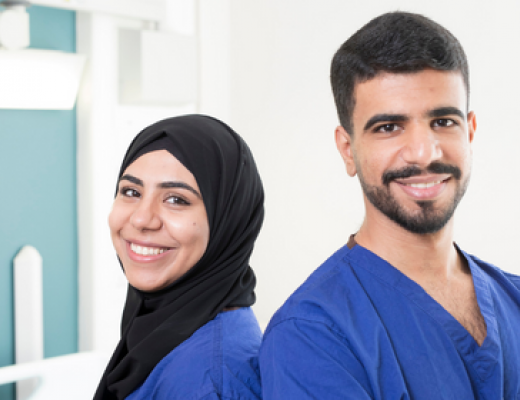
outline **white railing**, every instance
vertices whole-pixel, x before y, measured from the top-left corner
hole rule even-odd
[[[31,379],[37,379],[37,384],[32,393],[25,399],[30,400],[91,400],[108,360],[107,356],[97,353],[84,352],[51,358],[43,360],[24,363],[0,368],[0,385]]]
[[[24,246],[14,259],[15,353],[15,365],[0,368],[0,385],[12,383],[17,383],[17,400],[90,400],[93,396],[109,357],[103,353],[86,352],[43,359],[43,320],[42,259],[39,253],[34,247]]]
[[[44,350],[43,327],[43,297],[42,274],[42,258],[37,249],[31,246],[24,246],[14,258],[14,299],[15,333],[15,363],[17,364],[42,360]],[[30,379],[17,383],[17,400],[25,400],[30,398],[38,383],[35,379]]]

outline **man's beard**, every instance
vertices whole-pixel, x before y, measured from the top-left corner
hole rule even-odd
[[[364,179],[358,167],[358,174],[363,191],[372,205],[390,219],[405,229],[413,233],[420,234],[429,234],[437,232],[444,227],[453,216],[454,212],[465,193],[469,182],[470,173],[464,180],[461,180],[462,174],[460,169],[456,166],[435,162],[427,167],[424,171],[414,165],[400,170],[386,171],[383,175],[382,180],[383,186],[375,186],[367,184]],[[420,175],[427,172],[442,174],[448,173],[452,175],[451,179],[455,179],[457,182],[456,192],[450,203],[442,209],[436,209],[434,201],[428,200],[415,202],[421,210],[411,212],[405,209],[392,194],[389,185],[392,180]]]

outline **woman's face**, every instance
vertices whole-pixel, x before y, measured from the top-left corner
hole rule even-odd
[[[109,219],[109,223],[113,244],[123,266],[127,279],[132,286],[143,291],[157,291],[167,286],[179,278],[195,265],[205,252],[209,239],[209,226],[205,208],[200,191],[194,176],[173,156],[166,149],[147,153],[135,160],[124,172],[119,181],[118,190]]]

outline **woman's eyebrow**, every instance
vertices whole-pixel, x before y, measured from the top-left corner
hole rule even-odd
[[[186,183],[182,182],[174,181],[167,181],[156,185],[160,188],[180,188],[188,190],[195,194],[198,198],[202,199],[201,194],[194,188]],[[139,186],[143,187],[144,185],[143,181],[140,179],[128,174],[124,174],[118,181],[127,180]]]
[[[158,183],[158,187],[163,188],[182,188],[190,191],[195,194],[195,195],[201,199],[202,199],[202,197],[198,191],[196,189],[189,185],[183,182],[171,181],[166,181],[168,182],[163,182],[159,184]]]
[[[144,187],[143,181],[131,175],[127,174],[124,174],[118,181],[127,180],[133,183],[142,187],[143,185]]]

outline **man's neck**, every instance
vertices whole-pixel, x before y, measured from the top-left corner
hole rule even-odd
[[[381,257],[403,273],[418,283],[425,280],[450,280],[451,276],[463,270],[464,266],[453,243],[453,218],[441,230],[433,234],[416,234],[408,231],[384,216],[383,218],[366,218],[355,238],[357,243]]]

